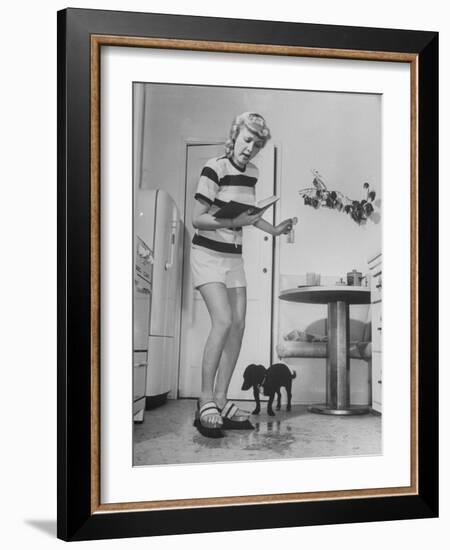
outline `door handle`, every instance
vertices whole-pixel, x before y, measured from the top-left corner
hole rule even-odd
[[[168,262],[165,263],[165,269],[168,270],[173,266],[174,257],[174,253],[176,237],[177,222],[176,220],[172,222],[172,229],[170,247],[170,256]]]

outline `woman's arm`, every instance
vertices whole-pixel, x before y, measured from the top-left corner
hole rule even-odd
[[[286,234],[290,232],[292,228],[293,224],[293,218],[288,218],[276,226],[274,226],[265,220],[260,218],[256,223],[252,224],[259,229],[264,231],[274,236],[278,236],[282,234]]]
[[[212,230],[220,228],[232,228],[232,220],[228,219],[216,219],[209,213],[210,207],[206,202],[195,200],[192,219],[193,228],[207,230]]]

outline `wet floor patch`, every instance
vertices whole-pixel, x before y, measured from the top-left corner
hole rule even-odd
[[[143,423],[134,425],[134,465],[179,464],[255,460],[271,460],[297,458],[330,457],[381,454],[381,418],[370,414],[356,417],[335,417],[310,413],[305,406],[295,405],[289,413],[284,410],[278,411],[274,417],[269,416],[264,412],[251,418],[255,430],[225,430],[225,437],[218,439],[211,439],[203,436],[192,426],[196,400],[173,400],[155,410],[146,411]],[[243,402],[242,407],[248,407],[248,403]]]

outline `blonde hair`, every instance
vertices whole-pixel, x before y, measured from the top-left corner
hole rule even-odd
[[[245,112],[237,116],[236,116],[232,123],[228,139],[225,144],[225,148],[226,156],[230,158],[233,154],[234,146],[236,140],[242,127],[245,126],[253,133],[263,140],[263,147],[272,136],[264,118],[259,114],[251,112]]]

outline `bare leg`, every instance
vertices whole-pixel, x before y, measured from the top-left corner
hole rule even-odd
[[[227,401],[227,394],[232,375],[234,371],[240,352],[245,326],[247,296],[245,287],[239,287],[237,288],[229,288],[227,289],[232,316],[232,321],[223,350],[216,378],[214,396],[217,404],[221,409]],[[236,415],[235,420],[246,419],[250,413],[245,414],[242,410],[242,415]]]
[[[201,395],[199,401],[201,406],[206,402],[214,400],[214,382],[219,364],[228,336],[232,322],[232,312],[226,287],[223,283],[208,283],[198,288],[206,304],[211,320],[211,329],[205,345],[202,363],[202,384]],[[222,424],[222,420],[220,415],[210,415],[205,417],[204,423],[211,427],[216,427]]]

